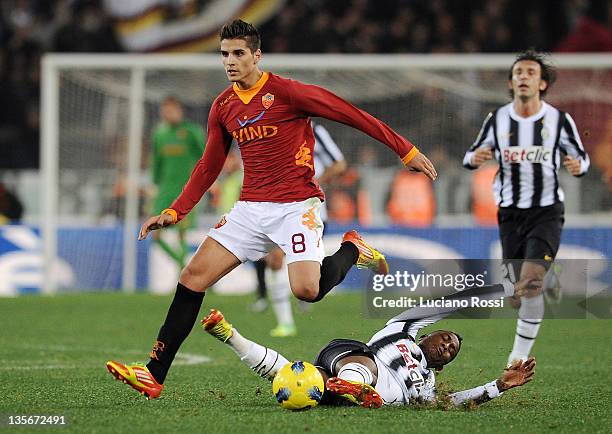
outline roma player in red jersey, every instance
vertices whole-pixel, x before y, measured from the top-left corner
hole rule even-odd
[[[258,66],[261,56],[259,33],[252,25],[237,19],[222,28],[220,34],[223,65],[231,85],[213,101],[208,120],[208,135],[205,151],[179,197],[159,215],[148,218],[140,229],[139,239],[145,239],[150,231],[177,223],[188,214],[219,175],[232,142],[239,147],[244,164],[244,180],[240,199],[232,210],[211,231],[180,275],[176,293],[152,351],[147,365],[126,365],[112,361],[107,362],[107,369],[115,376],[149,398],[156,398],[162,391],[165,378],[177,351],[195,323],[206,289],[244,261],[261,259],[276,245],[286,253],[291,290],[297,298],[311,302],[319,301],[342,280],[353,265],[383,274],[389,271],[384,255],[368,245],[355,231],[346,232],[338,252],[325,258],[321,237],[323,226],[318,212],[324,195],[314,180],[313,146],[315,141],[309,117],[323,117],[357,128],[391,148],[409,168],[420,171],[434,181],[437,174],[431,162],[408,141],[382,122],[323,88],[288,79],[260,70]]]

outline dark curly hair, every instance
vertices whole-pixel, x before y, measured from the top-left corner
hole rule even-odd
[[[540,92],[540,96],[543,97],[555,81],[556,79],[556,70],[550,62],[550,56],[546,53],[539,52],[533,49],[529,49],[519,53],[509,70],[508,75],[508,80],[512,80],[512,74],[514,66],[519,62],[527,60],[537,62],[541,68],[541,79],[547,82],[547,88]],[[514,92],[512,88],[509,88],[510,98],[514,98]]]
[[[239,19],[237,19],[229,23],[227,23],[220,29],[220,40],[227,39],[242,39],[246,41],[247,45],[251,50],[253,52],[260,48],[261,40],[258,30],[251,24]]]

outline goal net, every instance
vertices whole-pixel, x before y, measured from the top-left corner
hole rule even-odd
[[[43,231],[47,290],[66,289],[71,285],[54,271],[57,260],[67,256],[85,265],[79,289],[121,288],[131,289],[148,285],[140,270],[146,267],[146,246],[135,243],[138,226],[149,211],[151,131],[158,121],[158,105],[167,94],[177,96],[184,104],[186,117],[205,126],[211,102],[228,84],[218,56],[47,55],[43,63],[42,149],[43,161]],[[325,87],[380,118],[419,147],[434,161],[441,176],[433,192],[435,202],[434,225],[471,224],[471,173],[461,169],[461,157],[474,140],[488,111],[508,101],[507,74],[514,57],[505,55],[353,56],[327,55],[302,56],[267,55],[260,64],[264,70]],[[351,171],[329,189],[330,219],[345,223],[354,220],[379,227],[393,223],[389,216],[390,187],[401,168],[398,158],[391,151],[360,132],[340,124],[321,120],[345,155]],[[565,55],[552,58],[559,69],[558,79],[546,100],[573,115],[597,171],[609,170],[609,145],[612,135],[612,61],[608,55]],[[569,214],[597,214],[606,211],[606,186],[593,177],[582,180],[563,179],[565,188],[578,194],[568,194],[566,206]],[[203,216],[218,216],[212,199],[205,202]]]

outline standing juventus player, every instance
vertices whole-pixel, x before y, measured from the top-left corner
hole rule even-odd
[[[544,54],[529,50],[519,54],[509,71],[508,84],[512,101],[489,114],[486,119],[476,141],[464,156],[463,165],[469,169],[476,169],[486,161],[495,158],[500,166],[493,186],[495,198],[499,206],[498,215],[499,230],[506,276],[512,281],[526,278],[542,281],[559,248],[561,232],[564,221],[564,194],[559,184],[558,173],[561,163],[575,177],[585,175],[589,167],[589,158],[584,149],[574,122],[570,115],[546,103],[542,99],[555,80],[555,73]],[[542,289],[519,294],[515,304],[520,303],[514,346],[507,362],[527,359],[538,333],[544,312],[544,301]]]
[[[326,258],[321,238],[323,226],[319,212],[324,195],[314,180],[313,152],[314,140],[310,117],[322,117],[354,127],[385,144],[399,156],[407,167],[423,172],[433,181],[437,176],[434,166],[414,145],[377,119],[323,88],[288,79],[260,70],[258,64],[261,58],[260,37],[254,26],[241,20],[236,20],[223,26],[220,33],[220,51],[225,72],[231,84],[213,101],[208,118],[208,133],[205,151],[178,198],[159,215],[148,218],[141,227],[139,239],[145,239],[150,232],[179,222],[189,213],[217,178],[233,142],[239,147],[244,166],[244,180],[239,200],[227,216],[213,228],[181,273],[175,294],[146,366],[109,361],[106,366],[110,373],[148,398],[156,398],[161,394],[166,376],[178,350],[195,323],[206,289],[246,260],[259,260],[277,245],[286,253],[291,290],[297,298],[311,302],[318,302],[341,281],[353,265],[382,274],[388,273],[388,265],[383,255],[371,247],[354,231],[346,232],[339,250]]]

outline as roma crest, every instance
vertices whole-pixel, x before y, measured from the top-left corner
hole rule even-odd
[[[219,222],[214,226],[214,229],[218,229],[225,225],[227,222],[226,217],[227,216],[223,215]]]
[[[262,96],[262,105],[263,105],[265,109],[269,109],[273,104],[274,102],[274,95],[270,93],[268,93]]]

